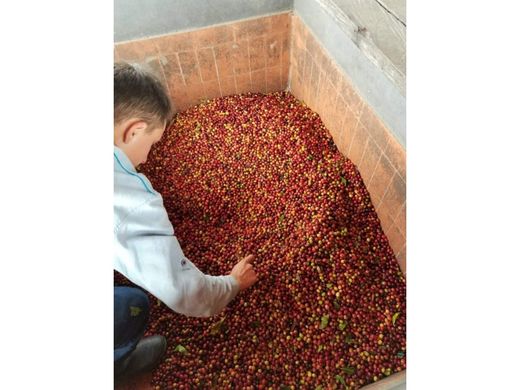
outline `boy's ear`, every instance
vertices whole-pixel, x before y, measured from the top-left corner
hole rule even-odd
[[[141,120],[136,120],[128,123],[123,132],[123,142],[126,144],[130,143],[135,137],[138,137],[145,132],[148,126],[148,125],[145,121]]]

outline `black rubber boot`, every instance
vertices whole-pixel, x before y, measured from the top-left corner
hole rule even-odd
[[[115,378],[117,381],[124,380],[135,375],[149,371],[156,367],[161,361],[167,346],[166,338],[159,335],[155,335],[141,339],[135,349],[115,370]]]

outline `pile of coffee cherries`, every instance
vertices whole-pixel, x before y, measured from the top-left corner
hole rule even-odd
[[[204,272],[215,275],[228,274],[235,263],[248,254],[255,255],[254,265],[260,280],[251,288],[241,293],[217,316],[210,318],[190,318],[176,314],[154,297],[147,334],[165,334],[169,343],[166,358],[153,374],[152,386],[159,389],[356,389],[405,369],[405,281],[359,173],[353,163],[340,154],[318,115],[286,91],[269,94],[242,94],[206,101],[177,115],[140,170],[150,179],[155,189],[160,192],[184,254]],[[116,275],[116,284],[129,284],[120,275]]]

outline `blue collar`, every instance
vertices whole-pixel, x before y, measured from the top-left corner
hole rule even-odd
[[[137,177],[145,188],[148,193],[155,194],[152,190],[151,185],[148,185],[147,180],[144,175],[138,173],[133,165],[129,159],[126,155],[121,149],[114,145],[114,156],[115,160],[114,163],[115,167],[118,166],[125,172],[130,175]]]
[[[130,173],[137,173],[137,172],[130,160],[123,151],[123,150],[114,145],[114,155],[116,162],[118,162],[122,169]]]

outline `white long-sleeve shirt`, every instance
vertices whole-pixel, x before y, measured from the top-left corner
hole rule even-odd
[[[205,317],[217,314],[235,297],[239,290],[238,282],[231,276],[212,276],[203,274],[191,261],[186,258],[174,234],[174,230],[163,204],[162,196],[152,188],[151,184],[145,176],[137,172],[128,158],[121,149],[114,147],[114,229],[115,249],[114,268],[134,283],[148,291],[176,312],[190,316]]]

